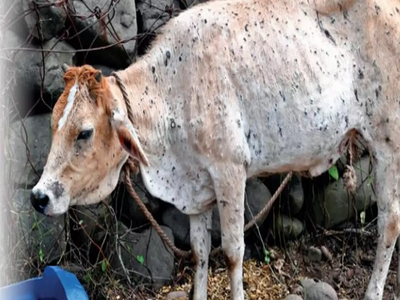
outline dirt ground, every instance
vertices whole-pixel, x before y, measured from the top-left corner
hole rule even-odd
[[[270,255],[270,264],[266,263],[260,259],[250,259],[244,262],[244,283],[247,299],[267,300],[274,299],[282,299],[290,293],[295,293],[299,286],[299,278],[308,277],[327,282],[336,290],[340,299],[362,299],[372,271],[376,242],[376,228],[371,228],[365,232],[346,232],[321,230],[311,238],[306,236],[300,241],[287,243],[286,247],[276,247],[268,248]],[[216,257],[210,262],[208,291],[209,295],[208,299],[216,300],[229,299],[229,282],[222,257]],[[141,299],[165,299],[168,292],[184,290],[188,294],[191,286],[192,272],[186,268],[177,274],[177,280],[172,286],[165,286],[161,289],[152,293],[146,292]],[[394,252],[385,288],[384,300],[392,300],[390,296],[396,289],[397,252]],[[323,256],[323,260],[319,262],[313,262],[309,260],[307,254],[309,246],[321,247],[325,246],[332,258],[328,259],[329,255]]]
[[[279,246],[268,246],[267,242],[263,242],[269,254],[266,261],[261,240],[254,240],[253,244],[246,240],[246,250],[244,266],[244,286],[247,300],[280,300],[285,298],[288,294],[295,293],[301,289],[300,279],[306,277],[326,282],[334,288],[341,300],[355,300],[362,299],[368,284],[372,270],[377,242],[376,223],[360,230],[329,231],[318,227],[312,234],[305,234],[296,240]],[[151,288],[150,284],[129,284],[113,278],[100,277],[102,281],[96,281],[95,286],[85,286],[90,292],[89,299],[102,299],[119,300],[123,299],[152,300],[165,300],[171,291],[186,291],[186,296],[179,299],[189,299],[189,295],[192,284],[193,273],[193,266],[190,261],[177,259],[173,283],[158,289]],[[208,289],[208,300],[224,300],[229,299],[229,282],[222,253],[210,258]],[[384,293],[383,300],[390,300],[397,287],[396,282],[396,277],[398,257],[397,250],[394,251]],[[309,246],[327,250],[320,261],[310,261],[308,254]]]

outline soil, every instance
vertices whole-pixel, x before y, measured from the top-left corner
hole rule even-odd
[[[328,230],[318,227],[311,233],[306,233],[294,241],[285,241],[279,245],[270,238],[266,243],[266,237],[261,238],[247,237],[244,267],[244,284],[246,299],[253,300],[282,300],[289,294],[301,294],[300,278],[309,278],[330,284],[338,294],[338,299],[345,300],[354,300],[363,299],[372,272],[377,242],[376,221],[367,224],[363,229],[338,231]],[[132,285],[122,280],[116,280],[114,276],[106,276],[102,273],[92,280],[90,285],[85,283],[84,276],[79,278],[88,292],[90,299],[105,299],[116,300],[127,299],[150,300],[165,300],[171,291],[186,291],[185,299],[189,299],[193,276],[193,265],[190,260],[182,260],[176,259],[176,268],[171,285],[155,289],[150,284],[132,283]],[[229,292],[229,281],[222,253],[215,256],[210,257],[208,291],[208,299],[215,300],[223,300],[230,299]],[[397,249],[393,253],[388,275],[385,286],[383,300],[392,300],[397,287],[396,278],[398,259]],[[317,262],[309,260],[308,251],[310,245],[317,248],[326,247],[328,255],[322,255],[322,260]],[[268,255],[264,255],[264,246]]]
[[[288,242],[286,247],[274,247],[268,248],[270,255],[270,261],[268,265],[262,258],[245,260],[244,267],[244,283],[247,299],[283,299],[286,295],[299,291],[299,279],[306,277],[326,282],[332,286],[337,292],[339,299],[362,299],[372,271],[377,241],[376,227],[371,226],[365,233],[359,232],[351,232],[329,231],[319,229],[317,233],[312,236],[308,235],[295,242]],[[210,260],[209,283],[208,287],[209,299],[229,299],[229,282],[222,255]],[[187,264],[185,269],[180,270],[173,285],[164,287],[157,291],[147,292],[144,299],[165,299],[168,292],[183,290],[189,293],[191,287],[193,271],[187,269]],[[393,255],[385,287],[383,300],[391,300],[396,289],[396,274],[398,257],[396,250]],[[332,257],[329,261],[324,255],[322,261],[316,262],[310,261],[307,255],[309,246],[320,247],[324,245]]]

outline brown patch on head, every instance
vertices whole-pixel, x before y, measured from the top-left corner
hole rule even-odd
[[[59,121],[62,116],[67,103],[71,88],[77,83],[79,88],[86,87],[89,93],[89,97],[83,100],[91,101],[98,106],[105,108],[107,100],[107,95],[109,95],[109,92],[106,80],[101,75],[101,71],[97,70],[91,66],[87,65],[84,65],[80,67],[71,67],[65,72],[64,77],[65,87],[63,92],[59,98],[53,109],[52,122],[52,127],[53,133],[56,131]],[[74,102],[74,106],[76,105]]]

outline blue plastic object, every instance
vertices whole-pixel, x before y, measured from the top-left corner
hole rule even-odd
[[[55,266],[46,267],[42,277],[37,277],[1,288],[0,289],[0,299],[25,300],[89,300],[88,296],[83,287],[80,283],[75,275],[69,272],[63,270],[59,267]]]

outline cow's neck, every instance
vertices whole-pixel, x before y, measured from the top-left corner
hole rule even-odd
[[[150,155],[159,155],[167,145],[168,139],[166,138],[168,127],[166,119],[168,112],[168,106],[165,100],[167,92],[164,81],[156,76],[154,70],[158,65],[150,56],[146,56],[123,71],[119,73],[127,89],[133,114],[133,126],[136,129],[144,151]]]

